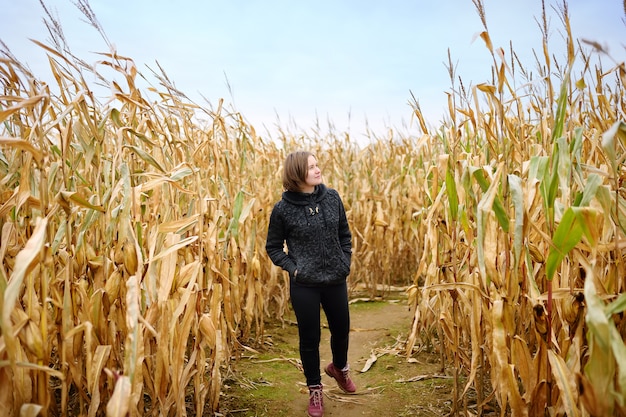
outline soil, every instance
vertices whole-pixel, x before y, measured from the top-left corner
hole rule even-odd
[[[401,294],[397,294],[397,298],[373,301],[363,298],[353,298],[350,305],[351,325],[349,356],[352,377],[357,386],[356,394],[344,394],[337,386],[334,380],[322,373],[325,415],[329,417],[384,416],[443,416],[451,413],[454,388],[453,374],[444,372],[440,356],[436,352],[419,349],[408,357],[403,350],[409,332],[413,316]],[[233,362],[224,383],[219,412],[214,416],[267,416],[276,417],[307,416],[308,394],[299,360],[297,330],[294,317],[292,313],[279,322],[267,324],[262,346],[254,346],[245,350],[245,354]],[[322,367],[330,361],[329,331],[324,324],[320,349]]]

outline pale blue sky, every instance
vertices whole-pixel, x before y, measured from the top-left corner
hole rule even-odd
[[[140,72],[149,77],[146,65],[154,68],[157,60],[178,88],[199,103],[203,95],[215,106],[221,97],[233,105],[262,135],[266,129],[273,130],[279,115],[283,127],[292,122],[302,129],[309,129],[317,117],[324,127],[329,119],[340,132],[347,131],[357,137],[365,131],[365,120],[377,134],[390,127],[417,134],[416,127],[402,128],[411,121],[410,90],[414,93],[424,113],[433,125],[438,125],[446,110],[446,91],[450,91],[450,80],[445,65],[449,48],[459,75],[467,86],[489,80],[491,76],[491,59],[482,41],[474,36],[483,29],[472,0],[324,0],[306,1],[272,0],[173,1],[153,0],[90,0],[90,5],[118,53],[134,60]],[[509,41],[528,69],[534,69],[533,49],[541,54],[541,34],[535,20],[541,14],[541,0],[484,0],[488,26],[494,45],[509,51]],[[28,37],[46,42],[49,37],[42,22],[43,10],[38,0],[2,0],[0,17],[0,38],[18,58],[42,78],[50,77],[44,50],[29,42]],[[626,38],[623,0],[570,0],[568,4],[574,36],[593,40],[607,46],[618,61],[624,61]],[[71,50],[87,62],[95,62],[100,58],[93,52],[108,52],[107,47],[95,30],[89,26],[70,0],[47,0],[45,5],[59,17]],[[551,52],[563,58],[563,27],[554,8],[563,2],[546,0],[546,8],[550,17]],[[226,78],[232,89],[232,97],[228,90]],[[608,69],[611,61],[602,58]]]

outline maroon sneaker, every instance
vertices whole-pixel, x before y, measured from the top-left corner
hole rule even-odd
[[[315,385],[309,386],[309,403],[307,411],[309,417],[323,417],[324,412],[323,405],[323,387],[320,383],[320,385]]]
[[[350,378],[349,373],[348,366],[342,370],[335,367],[332,361],[325,369],[325,373],[329,376],[335,379],[339,386],[344,392],[349,393],[354,393],[356,390],[356,386]]]

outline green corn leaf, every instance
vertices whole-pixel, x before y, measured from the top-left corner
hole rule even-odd
[[[564,148],[565,140],[563,137],[565,114],[566,116],[569,70],[562,83],[559,96],[557,102],[557,109],[555,119],[555,123],[552,132],[553,149],[552,158],[551,169],[545,173],[542,179],[541,191],[544,198],[544,205],[547,209],[548,220],[551,224],[554,220],[554,206],[558,193],[559,185],[562,181],[566,181],[570,176],[564,177],[563,172],[569,164],[569,157],[566,161],[562,161],[566,151]]]
[[[580,163],[583,159],[582,157],[583,133],[583,128],[577,126],[574,130],[574,134],[572,142],[570,144],[570,152],[572,159]]]
[[[546,263],[546,273],[548,280],[552,280],[556,270],[564,258],[581,240],[584,234],[593,245],[596,241],[595,220],[597,213],[595,210],[584,207],[570,207],[565,211],[553,237],[552,242]]]
[[[530,160],[528,178],[537,180],[541,181],[545,176],[545,174],[548,162],[548,156],[533,156]]]
[[[240,216],[239,214],[238,221],[241,226],[242,225],[249,215],[257,199],[253,198],[252,198],[241,211]]]
[[[557,102],[557,108],[555,120],[555,124],[552,133],[552,138],[553,142],[562,137],[564,129],[564,123],[566,114],[568,93],[568,88],[570,76],[571,66],[565,76],[561,85],[559,96]]]
[[[626,311],[626,293],[621,293],[618,298],[613,301],[607,306],[606,311],[607,317]]]
[[[552,243],[546,263],[546,272],[548,280],[552,280],[555,272],[557,268],[569,251],[575,247],[582,237],[583,232],[576,221],[576,217],[572,208],[568,208],[565,212],[557,228],[553,237]]]
[[[523,241],[524,215],[524,206],[522,185],[520,177],[512,174],[508,176],[508,182],[515,213],[515,219],[514,242],[513,241],[515,271],[519,265],[521,254]]]
[[[558,193],[559,177],[557,168],[559,156],[558,152],[554,152],[553,157],[552,170],[546,171],[545,176],[542,181],[542,193],[544,197],[544,203],[546,207],[550,209],[548,214],[550,215],[550,221],[553,222],[553,214],[554,204]]]
[[[123,125],[122,121],[120,119],[120,113],[118,109],[113,108],[110,113],[111,118],[113,121],[116,127],[122,127]]]
[[[449,207],[451,218],[456,220],[458,213],[458,196],[456,186],[456,184],[452,170],[449,167],[446,171],[446,190],[448,195]]]
[[[507,215],[504,209],[500,198],[496,195],[494,198],[492,208],[495,214],[498,221],[504,232],[508,233],[509,229],[509,220]],[[485,176],[483,169],[477,169],[473,171],[474,177],[477,181],[481,188],[482,192],[487,192],[490,186],[489,182]]]
[[[231,235],[236,238],[238,237],[239,227],[240,222],[239,221],[243,211],[244,194],[241,190],[236,194],[233,210],[233,217],[232,217],[228,227],[227,234]]]
[[[611,346],[617,367],[617,377],[618,383],[616,389],[620,389],[618,401],[622,406],[626,405],[626,346],[621,336],[614,323],[611,321],[610,332],[610,336]]]

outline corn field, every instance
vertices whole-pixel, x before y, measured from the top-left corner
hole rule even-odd
[[[502,416],[626,416],[626,288],[625,93],[626,69],[594,44],[582,42],[572,35],[565,1],[558,10],[567,36],[567,56],[564,64],[551,57],[544,9],[542,54],[534,73],[520,63],[512,47],[508,50],[492,45],[480,0],[474,1],[485,28],[480,37],[493,57],[489,82],[466,87],[450,63],[449,111],[438,130],[426,126],[417,98],[413,101],[416,136],[399,137],[391,130],[362,148],[347,134],[331,131],[324,136],[281,132],[278,138],[262,138],[241,114],[220,101],[215,107],[196,104],[175,88],[163,69],[151,73],[157,84],[142,90],[137,82],[146,78],[131,59],[110,50],[91,66],[65,48],[58,23],[49,15],[52,44],[35,41],[47,56],[54,84],[43,82],[4,47],[0,61],[0,314],[0,413],[7,416],[136,416],[211,415],[219,409],[222,376],[248,344],[263,337],[265,319],[283,316],[289,307],[288,277],[271,264],[263,249],[271,205],[280,198],[281,164],[287,152],[304,147],[316,152],[328,183],[342,194],[353,234],[352,288],[364,288],[372,297],[385,295],[385,287],[406,285],[409,305],[415,314],[405,341],[407,358],[429,345],[440,352],[442,370],[454,374],[454,414],[482,416],[484,404],[495,403]],[[112,91],[104,104],[92,92],[91,78]],[[87,6],[84,13],[97,30],[102,30]],[[473,407],[466,401],[470,394],[478,399]]]

